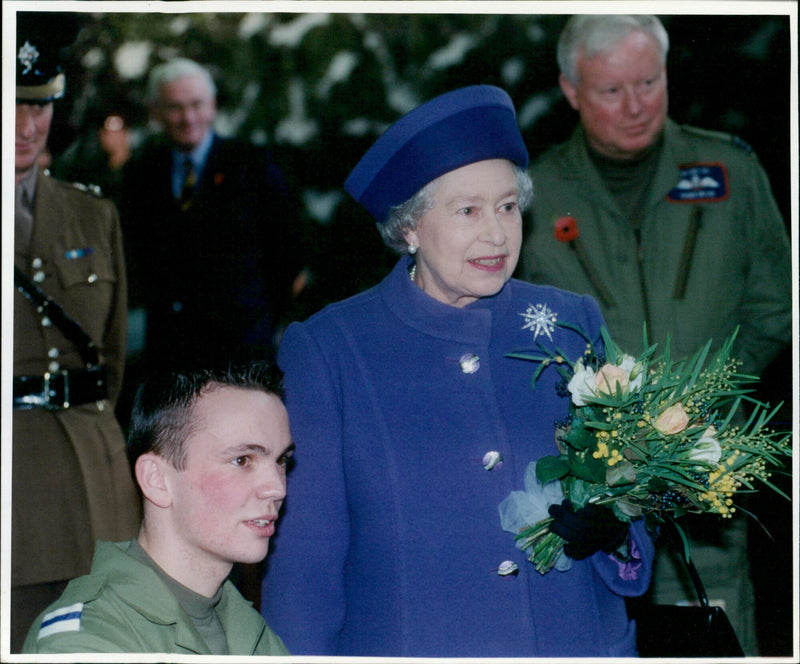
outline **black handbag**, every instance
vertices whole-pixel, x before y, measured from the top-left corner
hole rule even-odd
[[[680,556],[686,565],[699,601],[699,606],[688,606],[653,604],[635,600],[628,602],[629,617],[637,622],[637,646],[640,657],[696,657],[719,658],[744,657],[744,653],[729,619],[722,608],[710,605],[705,589],[693,561]]]

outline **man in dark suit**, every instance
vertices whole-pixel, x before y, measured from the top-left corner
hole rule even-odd
[[[46,146],[54,111],[54,102],[64,95],[66,80],[59,63],[59,50],[72,34],[66,14],[17,13],[15,156],[14,307],[13,388],[13,456],[11,486],[11,651],[19,652],[28,628],[38,613],[59,596],[69,579],[88,573],[96,541],[132,538],[139,528],[139,502],[126,458],[125,439],[113,413],[125,362],[127,314],[127,287],[119,220],[115,205],[80,186],[57,181],[37,165]]]
[[[167,366],[190,367],[200,364],[210,366],[273,356],[277,323],[303,268],[298,245],[298,217],[282,176],[268,151],[242,141],[218,136],[212,128],[216,115],[216,89],[208,70],[193,61],[180,58],[162,64],[151,70],[146,101],[152,117],[164,130],[144,143],[125,167],[120,204],[131,285],[131,307],[141,307],[146,317],[146,333],[141,368],[144,373]]]

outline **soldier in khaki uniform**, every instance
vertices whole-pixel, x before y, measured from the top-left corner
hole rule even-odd
[[[659,20],[651,16],[583,16],[570,18],[559,41],[558,53],[561,89],[582,120],[569,140],[544,154],[533,167],[534,195],[532,226],[521,255],[521,278],[595,296],[614,339],[632,354],[641,350],[643,323],[647,323],[648,337],[663,347],[669,336],[674,359],[689,356],[711,339],[717,347],[739,326],[735,352],[746,373],[760,374],[791,340],[791,258],[787,233],[763,169],[749,147],[729,135],[680,126],[667,117],[666,56],[669,38]],[[693,547],[693,557],[711,598],[723,601],[746,654],[757,654],[753,626],[753,599],[746,552],[745,519],[737,519],[730,527],[710,529],[718,541]],[[655,600],[664,604],[695,599],[680,567],[659,554],[653,582]]]
[[[53,101],[64,95],[65,80],[56,60],[68,28],[62,16],[18,13],[15,166],[15,253],[12,501],[11,598],[11,649],[18,652],[33,618],[61,593],[68,579],[88,572],[96,539],[121,540],[135,535],[139,517],[139,503],[126,457],[124,437],[114,415],[114,404],[122,379],[126,334],[126,280],[118,215],[112,204],[81,187],[56,181],[36,165],[45,147],[53,114]]]

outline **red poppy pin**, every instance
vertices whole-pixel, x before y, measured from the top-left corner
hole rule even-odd
[[[594,287],[596,296],[604,307],[614,306],[614,300],[610,293],[605,287],[599,275],[595,269],[581,240],[576,219],[570,214],[557,219],[554,226],[554,237],[558,242],[568,243],[570,249],[574,251],[584,272]]]
[[[214,176],[214,184],[217,186],[221,185],[225,177],[224,173],[220,172],[217,172]]]
[[[576,220],[573,216],[563,216],[556,220],[554,228],[554,235],[557,240],[561,242],[571,242],[578,239],[579,236],[579,232]]]

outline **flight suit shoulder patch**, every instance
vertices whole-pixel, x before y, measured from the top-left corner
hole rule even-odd
[[[43,616],[37,637],[37,640],[41,640],[55,634],[80,631],[81,619],[84,605],[81,601],[67,606],[60,607],[49,612]]]
[[[68,602],[72,599],[78,600],[62,606],[58,606],[43,616],[37,636],[37,641],[55,634],[80,631],[82,618],[85,606],[98,598],[109,581],[105,575],[88,575],[84,577],[79,577],[71,581],[65,593],[69,597]]]

